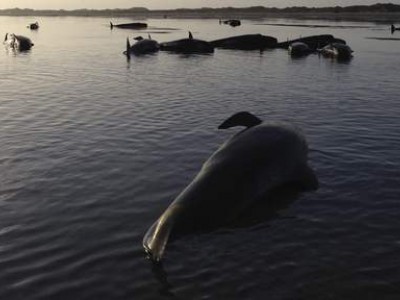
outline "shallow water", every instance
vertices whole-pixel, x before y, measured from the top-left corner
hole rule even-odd
[[[400,292],[400,208],[399,204],[400,92],[398,85],[400,43],[394,40],[400,33],[390,34],[389,26],[368,23],[278,20],[243,21],[241,27],[218,26],[218,20],[147,20],[152,37],[160,41],[168,41],[186,36],[189,29],[196,37],[209,40],[245,33],[261,33],[277,37],[279,41],[314,34],[329,33],[346,40],[355,52],[352,61],[340,62],[313,55],[300,59],[291,59],[284,50],[256,51],[249,52],[218,50],[212,55],[183,56],[165,53],[133,58],[128,62],[122,54],[126,38],[147,33],[118,29],[110,30],[108,18],[39,18],[39,31],[30,31],[26,25],[37,20],[32,18],[0,17],[0,27],[4,31],[29,36],[36,45],[27,53],[17,53],[7,50],[0,51],[0,271],[0,299],[7,299],[388,299],[398,299]],[[319,191],[304,194],[274,218],[255,226],[190,236],[169,245],[163,267],[155,266],[145,259],[141,244],[144,233],[174,198],[191,180],[207,157],[236,130],[218,131],[217,126],[231,113],[247,109],[265,120],[280,120],[293,122],[304,130],[311,148],[310,161],[320,180]],[[309,27],[259,25],[263,23],[313,25]]]

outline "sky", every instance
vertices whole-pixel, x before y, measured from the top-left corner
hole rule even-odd
[[[146,7],[150,9],[164,9],[187,8],[216,7],[225,7],[229,6],[236,7],[241,7],[256,6],[260,5],[270,7],[307,6],[312,7],[331,6],[368,5],[378,3],[387,3],[400,4],[400,0],[384,1],[386,0],[341,0],[337,1],[329,0],[0,0],[0,9],[13,8],[50,9],[64,9],[68,10],[85,8],[90,9],[123,8],[140,7]]]

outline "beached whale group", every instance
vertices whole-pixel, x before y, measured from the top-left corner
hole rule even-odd
[[[132,45],[127,39],[127,46],[124,54],[129,55],[140,55],[162,51],[168,51],[178,53],[213,53],[215,48],[238,50],[257,50],[262,51],[266,49],[270,49],[279,48],[288,49],[290,55],[295,56],[303,56],[312,53],[320,53],[324,55],[339,58],[351,58],[353,50],[348,46],[344,40],[336,38],[332,35],[327,34],[323,35],[316,35],[279,43],[275,37],[267,36],[260,34],[248,34],[235,36],[211,41],[207,41],[194,38],[190,31],[188,37],[181,39],[168,42],[159,43],[150,37],[146,38],[139,36],[135,38],[136,42]]]
[[[143,247],[153,261],[161,261],[169,242],[185,234],[201,232],[232,226],[249,216],[253,219],[252,210],[260,205],[270,211],[272,206],[267,206],[277,199],[280,200],[279,191],[295,190],[296,193],[318,189],[318,180],[313,170],[308,164],[308,145],[302,130],[292,124],[280,122],[265,122],[249,112],[238,112],[227,119],[217,128],[224,129],[240,126],[245,128],[234,135],[223,144],[206,160],[199,172],[192,181],[175,199],[146,232],[143,239]],[[349,58],[352,51],[343,40],[338,39],[331,35],[316,35],[290,41],[280,42],[274,37],[257,34],[240,35],[211,41],[196,39],[190,31],[188,37],[160,44],[149,35],[145,38],[138,36],[133,44],[127,39],[125,52],[126,56],[154,53],[160,50],[181,53],[213,53],[215,48],[241,50],[287,49],[290,54],[295,56],[304,55],[315,52],[334,57]],[[12,34],[6,34],[4,43],[9,47],[21,50],[28,50],[34,45],[28,37]],[[114,26],[111,22],[110,27],[125,28],[147,28],[143,23],[119,24]]]
[[[324,55],[341,59],[346,59],[352,56],[353,50],[348,46],[344,40],[336,38],[332,35],[327,34],[310,36],[289,41],[280,42],[274,37],[258,34],[247,34],[235,36],[209,41],[202,40],[194,38],[192,33],[189,31],[188,37],[172,41],[160,43],[152,39],[150,35],[146,38],[139,36],[135,37],[133,44],[127,38],[125,54],[130,58],[131,55],[141,55],[154,53],[160,50],[178,53],[184,53],[188,54],[193,53],[213,53],[215,48],[238,50],[257,50],[262,51],[266,49],[270,49],[279,48],[288,49],[288,53],[292,56],[304,56],[313,53],[320,53]],[[11,34],[6,33],[4,43],[7,47],[21,51],[26,51],[31,49],[34,44],[29,38],[21,35]],[[139,30],[148,28],[148,24],[140,22],[116,24],[110,23],[110,28],[132,29]],[[240,20],[229,20],[225,21],[220,21],[220,23],[236,26],[240,25]],[[39,27],[38,22],[28,24],[28,28],[36,31]]]
[[[238,50],[257,50],[262,51],[266,49],[282,48],[287,49],[291,56],[304,56],[313,53],[320,53],[326,56],[334,57],[340,59],[347,59],[352,56],[353,50],[348,46],[344,40],[336,38],[331,34],[315,35],[301,38],[289,41],[279,42],[275,37],[258,34],[247,34],[235,36],[209,41],[202,40],[194,38],[192,33],[189,31],[188,37],[168,42],[159,43],[151,38],[149,34],[148,39],[141,36],[134,37],[135,42],[131,45],[128,37],[124,53],[130,58],[131,55],[142,55],[156,52],[160,50],[165,51],[188,54],[193,53],[213,53],[215,48]],[[124,29],[145,29],[148,25],[145,23],[126,23],[114,25],[110,22],[111,28],[116,27]],[[224,21],[220,20],[219,24],[227,24],[233,27],[242,25],[240,20],[228,20]]]

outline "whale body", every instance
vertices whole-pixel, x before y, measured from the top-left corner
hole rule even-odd
[[[189,37],[187,38],[177,40],[168,42],[160,43],[160,50],[178,53],[188,54],[195,53],[205,53],[205,54],[214,52],[214,48],[210,43],[206,41],[193,38],[192,32],[189,32]]]
[[[330,57],[340,59],[345,59],[343,60],[349,59],[352,57],[352,53],[355,52],[347,45],[346,45],[339,43],[332,43],[320,49],[320,53],[324,56],[326,57]]]
[[[34,45],[30,39],[24,36],[6,33],[4,41],[4,43],[7,47],[19,50],[20,51],[25,51],[30,50],[33,45]]]
[[[230,25],[232,27],[236,27],[241,25],[241,21],[236,19],[232,19],[228,20],[223,20],[225,21],[219,20],[219,24],[223,24]]]
[[[37,22],[33,23],[30,23],[28,26],[28,28],[32,29],[30,30],[35,30],[39,29],[39,23]]]
[[[140,36],[139,36],[135,38],[136,42],[132,45],[131,46],[128,38],[127,40],[126,47],[126,51],[123,53],[129,56],[130,54],[139,55],[153,53],[158,51],[160,47],[158,42],[152,39],[151,39],[150,35],[147,39],[145,39]]]
[[[325,34],[321,35],[317,35],[309,36],[305,37],[278,43],[275,47],[280,48],[288,49],[291,44],[298,42],[305,43],[310,49],[315,51],[316,50],[325,46],[332,43],[339,43],[346,44],[346,41],[343,40],[335,37],[332,35],[328,34]]]
[[[113,29],[115,27],[125,29],[144,29],[148,27],[147,23],[136,22],[130,23],[116,24],[112,24],[114,23],[110,22],[110,28]]]
[[[156,261],[161,260],[168,240],[184,234],[215,229],[233,222],[247,209],[254,205],[258,201],[266,201],[269,192],[286,184],[296,184],[303,190],[310,190],[318,188],[318,181],[313,171],[307,164],[308,147],[304,136],[298,128],[290,124],[282,123],[265,123],[250,113],[240,112],[229,118],[218,127],[224,129],[239,125],[247,127],[224,143],[203,165],[200,171],[190,184],[182,191],[153,225],[149,229],[143,238],[143,247],[152,259]]]
[[[273,37],[269,36],[265,36],[260,34],[247,34],[243,35],[235,36],[211,41],[211,44],[216,48],[228,49],[243,50],[260,50],[268,48],[275,48],[277,44],[277,39]]]
[[[306,44],[302,42],[295,42],[290,45],[289,44],[288,52],[290,56],[297,57],[304,56],[310,54],[312,51],[307,44]]]

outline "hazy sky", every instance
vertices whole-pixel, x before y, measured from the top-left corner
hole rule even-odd
[[[93,9],[116,8],[145,7],[152,9],[190,8],[209,7],[224,7],[229,6],[238,7],[260,5],[270,7],[305,6],[333,6],[338,5],[343,6],[363,4],[364,5],[373,4],[378,2],[383,3],[389,3],[400,4],[400,0],[384,1],[386,0],[341,0],[337,1],[329,0],[0,0],[0,9],[17,7],[21,8],[44,9],[73,9],[86,8]]]

